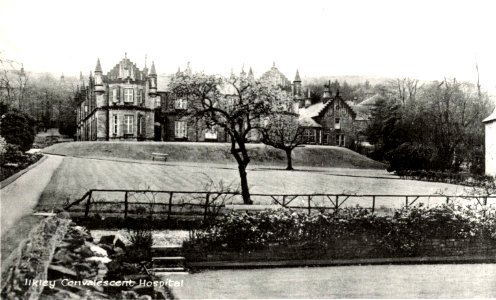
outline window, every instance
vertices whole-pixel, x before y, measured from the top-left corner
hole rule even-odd
[[[124,133],[127,134],[133,134],[134,116],[132,115],[125,115],[124,126]]]
[[[133,102],[134,100],[134,90],[131,88],[125,88],[124,91],[124,102]]]
[[[176,121],[175,124],[175,138],[186,138],[187,136],[187,125],[185,121]]]
[[[143,93],[143,89],[140,89],[138,92],[137,96],[137,100],[138,104],[142,104],[144,100]]]
[[[112,91],[112,100],[114,103],[118,102],[118,89],[116,88],[115,87]]]
[[[160,97],[156,97],[155,100],[155,108],[157,108],[161,107],[161,99]]]
[[[335,129],[340,129],[341,125],[340,127],[341,124],[340,123],[340,118],[335,118],[334,130]]]
[[[307,143],[315,143],[316,134],[315,133],[315,129],[306,129],[304,133],[304,139],[306,142]]]
[[[145,124],[145,120],[143,115],[142,115],[138,117],[138,135],[143,135],[145,132],[144,126]]]
[[[117,115],[113,115],[113,119],[112,123],[113,133],[114,134],[116,135],[118,132],[118,117]]]
[[[175,102],[175,109],[187,109],[187,100],[183,99],[177,99]]]
[[[205,132],[205,139],[212,140],[216,140],[217,138],[217,132],[216,128],[207,129],[209,128],[207,128]]]
[[[346,140],[345,135],[341,134],[337,134],[336,137],[335,145],[340,146],[345,146]]]

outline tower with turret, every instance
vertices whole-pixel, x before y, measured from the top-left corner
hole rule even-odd
[[[94,76],[91,70],[87,84],[81,72],[80,76],[80,82],[76,93],[78,126],[77,138],[82,141],[91,140],[103,141],[108,140],[154,140],[154,122],[155,108],[161,104],[157,95],[157,75],[154,62],[149,73],[146,67],[141,71],[134,62],[128,59],[126,54],[124,58],[104,75],[100,59],[97,59]]]

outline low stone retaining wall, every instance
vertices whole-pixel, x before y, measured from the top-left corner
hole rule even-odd
[[[327,248],[313,245],[282,245],[276,244],[270,245],[266,248],[249,251],[237,251],[207,250],[196,248],[184,248],[184,254],[188,262],[193,264],[204,262],[256,262],[285,261],[298,260],[302,261],[307,260],[330,260],[383,258],[387,259],[404,257],[404,255],[389,253],[380,247],[374,238],[356,237],[342,240],[339,244],[331,245]],[[422,242],[408,257],[451,257],[456,261],[463,257],[477,257],[477,261],[483,261],[486,257],[488,262],[496,260],[496,240],[464,239],[429,239]],[[393,263],[394,261],[384,261],[387,263]]]

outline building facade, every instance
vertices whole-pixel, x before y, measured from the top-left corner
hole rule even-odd
[[[496,176],[496,108],[493,113],[483,121],[485,128],[485,172],[487,175]]]
[[[142,71],[126,57],[104,75],[98,58],[94,74],[90,74],[87,84],[82,78],[76,93],[77,109],[77,141],[106,141],[119,140],[140,141],[144,140],[204,142],[229,142],[229,135],[221,128],[210,128],[200,120],[196,120],[187,114],[188,100],[179,98],[167,91],[158,91],[157,82],[157,74],[153,62],[150,70],[145,66]],[[304,138],[307,144],[329,145],[351,147],[360,139],[360,133],[366,126],[367,117],[365,112],[371,110],[363,105],[356,105],[351,101],[347,101],[340,96],[338,91],[333,95],[330,89],[330,82],[326,87],[319,103],[312,103],[309,90],[305,96],[302,90],[302,82],[298,69],[292,84],[287,77],[274,66],[260,76],[259,80],[272,84],[291,95],[280,102],[273,104],[281,110],[297,114],[301,126],[305,127]],[[242,69],[240,76],[255,80],[251,67],[247,75]],[[255,142],[261,140],[257,132],[249,135],[249,140]],[[186,72],[192,72],[188,65]],[[229,91],[224,92],[229,96]]]
[[[155,110],[160,100],[157,91],[157,75],[153,62],[149,73],[146,67],[142,70],[138,69],[126,56],[105,75],[103,74],[99,58],[96,65],[94,77],[91,73],[86,85],[81,75],[81,81],[76,93],[77,109],[77,140],[85,141],[134,140],[155,140]]]

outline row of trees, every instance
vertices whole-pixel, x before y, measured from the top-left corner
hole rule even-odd
[[[481,121],[492,111],[493,107],[489,97],[486,93],[481,92],[480,86],[458,81],[454,79],[447,79],[422,84],[416,79],[399,79],[390,82],[378,89],[380,95],[375,107],[367,133],[369,141],[377,147],[373,155],[375,159],[384,160],[389,162],[391,170],[428,169],[458,171],[465,166],[475,173],[483,173],[484,128]]]
[[[44,130],[53,127],[58,127],[61,133],[72,136],[76,130],[76,121],[74,97],[74,93],[79,83],[75,78],[64,78],[58,79],[48,73],[35,74],[27,72],[24,69],[19,63],[9,60],[0,57],[0,116],[10,111],[16,111],[28,115],[34,119],[37,131]]]

